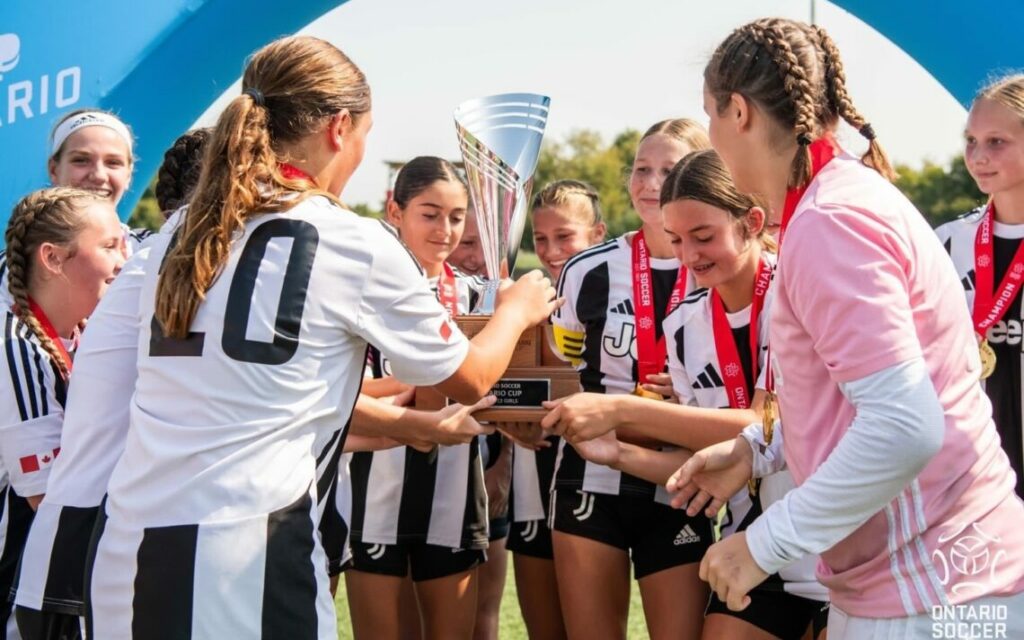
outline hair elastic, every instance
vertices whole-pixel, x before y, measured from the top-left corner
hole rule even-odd
[[[858,130],[861,135],[869,141],[872,141],[876,139],[876,135],[870,123],[865,123]]]
[[[244,90],[242,94],[248,95],[251,97],[255,104],[261,107],[266,107],[265,98],[262,92],[258,89],[251,87]]]
[[[797,141],[799,145],[804,146],[809,146],[812,142],[811,136],[807,133],[801,133],[797,135]]]

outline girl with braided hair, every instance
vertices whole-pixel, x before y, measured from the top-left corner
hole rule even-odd
[[[124,262],[121,231],[112,202],[92,192],[60,187],[35,192],[23,198],[13,210],[6,231],[9,294],[12,303],[5,311],[3,338],[5,383],[0,382],[4,400],[0,407],[0,461],[4,478],[2,492],[5,513],[0,538],[0,593],[9,593],[33,513],[46,490],[50,466],[59,451],[67,383],[81,322],[91,313]],[[11,612],[5,602],[2,618],[6,627]]]
[[[742,192],[763,195],[779,227],[780,249],[769,338],[769,395],[759,442],[749,442],[747,435],[697,452],[668,483],[676,504],[695,514],[712,498],[711,508],[743,486],[751,476],[755,449],[778,444],[776,416],[785,428],[781,451],[797,486],[746,528],[708,549],[700,573],[730,610],[744,610],[750,603],[749,591],[776,571],[809,554],[821,553],[817,576],[830,592],[829,639],[933,637],[936,624],[948,638],[969,635],[959,626],[970,615],[954,605],[991,605],[1013,613],[1024,607],[1024,505],[1013,493],[1013,476],[992,421],[990,405],[978,381],[981,367],[974,331],[961,296],[951,294],[960,282],[940,243],[912,204],[888,180],[893,173],[874,133],[848,96],[840,53],[825,30],[784,19],[761,19],[737,29],[718,46],[705,70],[704,98],[712,142]],[[841,119],[869,140],[868,152],[860,159],[841,150],[832,134]],[[1019,614],[999,621],[1006,637],[1024,637],[1024,621]]]
[[[100,638],[271,637],[334,639],[338,636],[323,539],[317,533],[318,505],[329,496],[330,475],[317,475],[318,465],[336,466],[338,457],[316,455],[317,444],[331,438],[337,452],[345,443],[370,341],[389,359],[397,378],[412,385],[436,386],[448,396],[470,405],[483,397],[507,367],[517,336],[558,308],[551,284],[536,271],[503,288],[490,323],[472,341],[455,328],[412,257],[383,225],[340,208],[338,198],[362,158],[372,120],[370,90],[362,71],[336,47],[315,37],[280,38],[251,55],[242,78],[243,92],[226,106],[209,141],[198,186],[175,234],[159,234],[132,261],[111,294],[136,285],[127,329],[138,349],[123,371],[135,376],[126,441],[111,474],[85,571],[87,636]],[[77,419],[97,424],[107,417],[93,407],[108,401],[100,397],[95,404],[81,403]],[[62,459],[62,468],[85,464],[93,451],[81,446]]]

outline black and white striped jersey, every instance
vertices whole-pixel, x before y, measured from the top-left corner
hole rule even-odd
[[[487,497],[484,482],[479,438],[469,443],[452,446],[439,446],[427,454],[408,447],[397,447],[381,451],[353,453],[349,467],[352,485],[352,508],[351,534],[354,541],[375,544],[422,543],[458,549],[486,548],[488,544]],[[465,313],[474,305],[479,294],[479,279],[456,274],[459,313]],[[390,361],[372,346],[369,353],[373,378],[391,375]]]
[[[673,386],[681,404],[706,408],[730,408],[730,402],[714,340],[711,294],[710,289],[698,289],[691,292],[678,307],[665,318],[663,325],[667,341],[669,365]],[[765,389],[766,369],[765,364],[774,287],[770,287],[758,317],[758,358],[756,379],[750,350],[751,306],[726,315],[736,346],[745,381],[751,397],[757,389]],[[752,498],[745,489],[731,498],[721,528],[723,538],[744,529],[771,504],[781,499],[795,484],[787,469],[761,479],[758,494]],[[827,600],[827,591],[815,578],[816,556],[808,556],[784,569],[773,581],[784,583],[785,591],[804,597],[822,601]],[[776,262],[775,254],[763,253],[763,257],[774,269]]]
[[[380,224],[341,210],[325,198],[311,196],[284,212],[253,217],[233,244],[225,266],[200,305],[187,339],[166,338],[153,320],[158,272],[170,238],[157,236],[146,264],[138,321],[138,378],[130,409],[131,422],[124,450],[111,475],[107,499],[100,511],[94,557],[87,576],[87,631],[90,637],[245,637],[336,638],[336,621],[326,573],[327,559],[317,533],[315,437],[347,423],[358,393],[367,342],[374,342],[389,357],[399,380],[428,387],[448,378],[464,360],[469,343],[452,325],[419,270],[403,248]]]
[[[92,315],[78,347],[68,392],[66,417],[61,436],[62,455],[54,462],[45,497],[40,505],[27,540],[18,579],[16,604],[31,609],[74,615],[83,615],[83,575],[88,546],[100,504],[106,492],[110,475],[123,450],[128,429],[130,400],[135,388],[135,366],[138,350],[137,334],[139,299],[149,248],[142,248],[126,263]]]
[[[631,233],[580,252],[566,263],[559,280],[558,295],[566,297],[566,302],[551,318],[556,347],[577,366],[583,391],[614,394],[634,392],[638,379],[637,366],[636,319],[633,298]],[[618,495],[630,495],[651,498],[667,505],[669,498],[665,488],[611,468],[586,461],[563,441],[560,446],[555,481],[555,488]],[[681,265],[675,258],[651,258],[654,294],[655,329],[657,338],[662,336],[661,324]]]
[[[996,367],[994,373],[982,382],[992,405],[993,417],[1002,443],[1017,477],[1016,491],[1018,496],[1024,497],[1024,413],[1021,408],[1024,394],[1024,377],[1021,372],[1024,361],[1024,312],[1019,292],[1001,320],[988,329],[986,337],[996,356]],[[972,310],[975,298],[975,238],[985,211],[984,206],[939,227],[936,231],[951,257],[965,291],[968,308]],[[993,225],[994,284],[998,286],[1008,269],[1024,235],[1024,225],[1008,225],[995,221]]]
[[[2,619],[6,620],[12,606],[7,597],[14,586],[16,573],[34,513],[25,498],[45,493],[52,465],[60,450],[60,435],[63,422],[67,388],[63,379],[34,334],[7,306],[2,311],[4,364],[0,376],[0,496],[0,592],[4,597],[0,602],[4,612]],[[13,626],[8,625],[3,637],[12,638]]]
[[[552,446],[535,451],[522,447],[517,444],[513,446],[512,475],[509,503],[509,516],[511,522],[520,522],[547,519],[550,495],[561,438],[552,435],[548,439]]]

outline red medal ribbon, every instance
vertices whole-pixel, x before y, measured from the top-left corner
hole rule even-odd
[[[42,308],[33,300],[28,298],[30,312],[34,315],[44,332],[55,345],[63,360],[69,373],[72,371],[72,359],[63,342]]]
[[[438,298],[444,308],[448,311],[449,317],[455,317],[458,313],[458,295],[454,272],[451,266],[446,261],[443,265],[443,270],[438,279],[437,292]]]
[[[811,178],[805,185],[787,190],[779,232],[777,255],[781,255],[781,251],[785,233],[799,203],[813,180],[824,166],[835,157],[837,149],[831,134],[826,134],[821,138],[813,141],[809,147],[811,158]],[[770,393],[774,393],[774,375],[771,366],[769,345],[766,355],[766,365],[768,369],[766,376],[766,390]]]
[[[778,240],[779,250],[781,251],[784,235],[795,212],[797,206],[809,187],[810,183],[823,167],[835,157],[836,153],[835,143],[829,134],[811,143],[810,150],[812,163],[811,178],[808,183],[800,187],[787,190],[782,216]]]
[[[751,405],[753,390],[747,388],[746,382],[738,350],[720,295],[713,288],[711,295],[713,336],[719,364],[731,408],[738,409],[748,409]],[[771,279],[772,269],[763,256],[759,263],[754,282],[753,300],[751,304],[749,345],[754,379],[758,377],[759,318]]]
[[[279,163],[279,169],[283,177],[290,180],[294,180],[307,181],[314,186],[317,186],[314,178],[303,170],[288,163]]]
[[[993,235],[993,228],[995,213],[994,204],[990,203],[976,233],[974,254],[975,268],[975,296],[972,313],[975,330],[982,339],[986,336],[987,330],[1002,319],[1016,297],[1024,280],[1024,241],[1019,245],[1008,268],[999,285],[998,290],[994,289],[994,273],[995,267]]]
[[[649,252],[642,229],[633,238],[632,251],[633,295],[635,309],[638,370],[638,377],[641,384],[646,383],[648,375],[658,374],[664,370],[667,356],[667,350],[664,334],[660,339],[656,338],[653,279]],[[686,268],[680,267],[679,274],[670,296],[666,313],[675,308],[685,296],[686,280]]]

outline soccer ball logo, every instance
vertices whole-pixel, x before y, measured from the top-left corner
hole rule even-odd
[[[949,562],[955,570],[964,575],[978,575],[988,567],[990,560],[990,555],[986,542],[977,536],[967,535],[956,540],[949,554]]]
[[[933,550],[932,557],[936,562],[940,581],[944,586],[954,581],[952,588],[953,593],[969,592],[982,593],[987,592],[986,577],[989,584],[995,583],[1000,562],[1006,557],[1006,549],[998,549],[999,537],[988,534],[976,523],[969,526],[963,524],[939,537],[938,541],[941,546],[953,539],[947,555],[940,549]],[[994,542],[998,547],[994,550],[989,548]]]
[[[730,363],[724,367],[724,371],[726,375],[732,377],[738,375],[740,372],[739,366],[734,363]]]
[[[1024,274],[1024,264],[1019,263],[1013,266],[1013,273],[1018,276],[1020,276],[1023,272]]]
[[[650,330],[653,326],[653,321],[649,318],[644,317],[639,320],[639,324],[640,328],[644,330]]]
[[[986,255],[982,255],[977,258],[977,262],[978,266],[983,267],[988,267],[991,263],[991,259]]]

